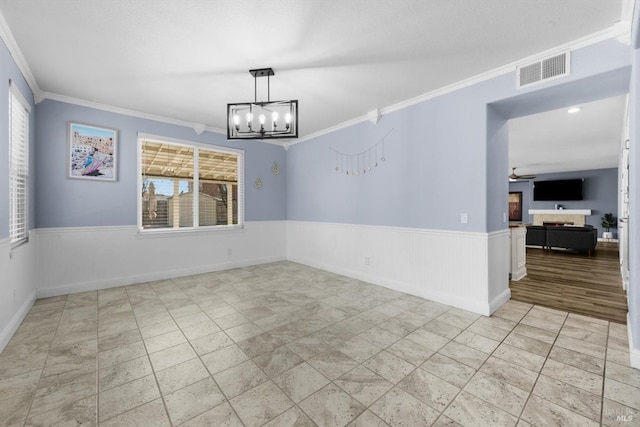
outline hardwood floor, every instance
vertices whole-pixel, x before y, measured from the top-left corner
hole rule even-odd
[[[556,250],[550,252],[537,248],[527,248],[527,276],[519,281],[510,281],[511,299],[536,304],[552,308],[626,324],[627,301],[625,292],[622,288],[617,243],[609,242],[598,242],[595,254],[590,256],[585,253],[574,253]]]

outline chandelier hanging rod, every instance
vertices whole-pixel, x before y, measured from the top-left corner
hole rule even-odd
[[[255,69],[249,70],[250,74],[254,77],[254,99],[255,103],[258,103],[257,98],[257,77],[267,77],[267,102],[270,102],[270,76],[276,75],[275,74],[272,68],[263,68],[261,69]]]

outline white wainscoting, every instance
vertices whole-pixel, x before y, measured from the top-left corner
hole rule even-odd
[[[483,261],[488,265],[489,271],[489,276],[488,280],[489,292],[488,302],[489,306],[489,315],[493,312],[510,299],[511,295],[508,281],[510,266],[510,253],[511,249],[510,234],[510,230],[505,230],[489,233],[485,236],[488,240],[488,250],[487,259]],[[488,315],[486,312],[481,314]]]
[[[519,281],[527,275],[526,264],[526,234],[527,230],[525,226],[510,227],[510,249],[511,259],[510,266],[511,280],[515,281]]]
[[[285,260],[286,221],[256,221],[246,223],[244,229],[176,233],[140,234],[136,227],[92,227],[37,229],[39,255],[37,297],[40,298],[138,283],[149,281]]]
[[[383,286],[485,315],[489,315],[510,298],[508,283],[509,261],[509,230],[492,233],[481,233],[385,227],[298,221],[287,221],[287,258],[293,261]]]
[[[34,303],[36,295],[36,242],[37,238],[32,231],[28,242],[12,250],[8,239],[0,239],[0,352],[3,350]]]
[[[632,324],[630,320],[630,316],[628,312],[627,317],[627,328],[629,348],[630,358],[630,366],[637,369],[640,369],[640,344],[637,348],[634,343],[633,338]]]

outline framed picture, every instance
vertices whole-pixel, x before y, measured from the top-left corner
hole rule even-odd
[[[522,221],[522,192],[509,192],[508,204],[509,214],[509,222],[516,221]]]
[[[102,181],[117,181],[117,130],[79,123],[69,122],[68,137],[68,178]]]

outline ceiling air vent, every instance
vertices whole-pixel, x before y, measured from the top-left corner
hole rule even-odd
[[[568,51],[561,54],[546,58],[529,64],[523,65],[517,67],[517,88],[564,76],[569,75],[570,52]]]

